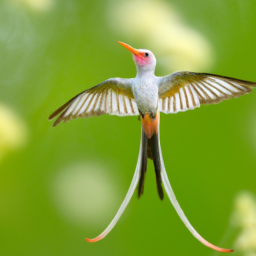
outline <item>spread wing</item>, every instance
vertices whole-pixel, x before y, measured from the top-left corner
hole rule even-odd
[[[54,126],[58,125],[62,121],[66,122],[72,119],[80,117],[86,117],[97,116],[102,115],[107,113],[111,115],[125,116],[132,115],[137,115],[139,114],[137,106],[131,88],[132,79],[111,78],[77,95],[70,100],[50,115],[49,120],[59,115],[59,116],[53,125]]]
[[[256,87],[256,83],[237,79],[228,77],[205,73],[196,73],[183,71],[181,72],[176,72],[167,76],[159,78],[159,111],[166,113],[176,113],[180,111],[184,111],[198,107],[202,104],[209,104],[218,103],[226,99],[237,97],[250,92],[252,87]]]

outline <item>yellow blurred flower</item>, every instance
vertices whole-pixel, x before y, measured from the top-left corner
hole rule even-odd
[[[20,148],[26,143],[28,136],[27,128],[26,125],[23,120],[16,115],[13,111],[6,106],[2,104],[0,104],[0,161],[2,160],[5,155],[12,151]]]
[[[256,252],[256,200],[255,196],[248,192],[243,192],[238,195],[235,200],[235,210],[233,215],[232,222],[233,226],[237,227],[241,229],[241,231],[235,243],[236,248],[245,255],[254,255]]]
[[[54,204],[63,217],[70,222],[79,226],[93,227],[101,226],[107,223],[115,210],[115,203],[118,205],[117,201],[119,192],[115,190],[116,186],[112,183],[115,182],[109,176],[109,172],[105,166],[103,167],[96,162],[92,162],[81,163],[77,163],[62,170],[52,179],[51,193],[53,198]]]
[[[17,5],[19,5],[27,8],[33,11],[41,12],[42,11],[46,11],[50,10],[53,6],[54,4],[54,0],[9,0],[13,3]]]
[[[123,34],[126,38],[126,43],[130,44],[134,41],[143,41],[143,48],[148,48],[156,54],[160,66],[168,72],[172,70],[185,70],[204,71],[212,65],[213,56],[211,46],[204,36],[194,29],[183,22],[179,14],[169,3],[158,0],[141,0],[119,1],[114,0],[110,3],[108,14],[111,27],[120,34]],[[122,37],[118,39],[123,41]]]

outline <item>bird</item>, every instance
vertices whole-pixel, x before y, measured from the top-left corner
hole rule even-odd
[[[130,51],[133,55],[133,59],[136,66],[137,73],[135,78],[111,78],[104,81],[93,87],[82,92],[71,99],[55,111],[49,116],[49,120],[57,117],[53,125],[56,126],[63,121],[68,123],[71,119],[82,118],[86,118],[105,114],[121,116],[139,116],[142,126],[139,153],[134,175],[127,193],[118,211],[106,229],[98,236],[92,239],[86,238],[87,242],[96,242],[104,238],[113,228],[121,216],[128,204],[137,186],[138,188],[138,198],[143,194],[148,159],[153,160],[155,171],[157,192],[162,201],[164,197],[163,184],[166,192],[177,213],[185,225],[195,238],[208,247],[221,252],[232,252],[232,249],[226,249],[218,247],[210,243],[201,236],[193,227],[185,215],[177,200],[168,178],[161,151],[159,130],[160,118],[160,111],[167,114],[190,110],[198,108],[203,104],[207,105],[217,103],[227,99],[234,98],[249,93],[253,87],[256,87],[256,83],[220,75],[183,71],[175,72],[165,76],[159,77],[155,75],[156,59],[154,55],[150,50],[144,49],[136,49],[125,43],[118,41],[118,43]]]

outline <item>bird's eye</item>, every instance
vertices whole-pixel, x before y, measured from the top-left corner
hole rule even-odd
[[[144,55],[144,57],[148,57],[150,55],[146,52]]]

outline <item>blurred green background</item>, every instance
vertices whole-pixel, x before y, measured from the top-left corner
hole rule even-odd
[[[136,164],[140,137],[140,123],[135,116],[123,118],[106,115],[99,117],[75,120],[54,128],[47,118],[57,108],[75,95],[111,77],[134,77],[136,70],[130,53],[118,44],[117,40],[123,41],[137,48],[145,48],[154,51],[159,64],[155,74],[163,75],[179,70],[187,70],[213,73],[247,80],[256,81],[255,50],[256,30],[256,2],[237,0],[208,1],[200,0],[101,1],[69,0],[1,0],[0,5],[0,185],[0,255],[191,255],[214,255],[219,254],[200,244],[183,225],[166,196],[164,201],[160,201],[157,195],[152,161],[148,166],[144,195],[139,201],[135,194],[123,215],[111,233],[103,240],[94,244],[86,243],[85,237],[93,238],[103,231],[114,216],[124,197],[130,184]],[[191,223],[200,234],[212,243],[225,248],[238,248],[233,255],[248,255],[246,249],[240,249],[236,242],[242,229],[231,220],[236,208],[235,201],[240,192],[245,190],[253,196],[256,192],[255,182],[256,156],[256,90],[247,96],[173,115],[161,114],[161,145],[168,175],[178,200]]]

